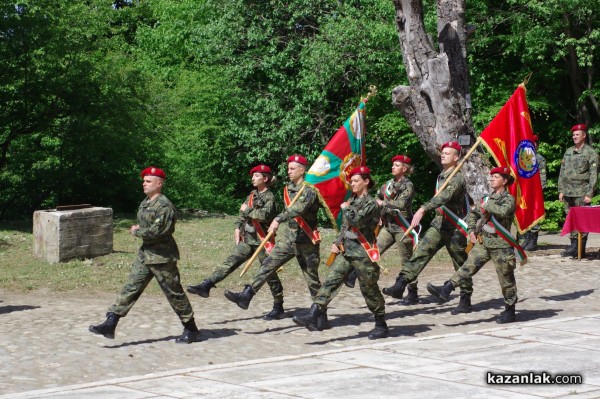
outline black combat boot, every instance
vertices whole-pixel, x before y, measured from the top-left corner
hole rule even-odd
[[[270,312],[263,316],[264,321],[265,320],[277,320],[283,318],[284,314],[283,302],[274,302],[273,307],[273,308]]]
[[[578,243],[576,242],[579,241],[575,238],[576,239],[571,238],[571,242],[570,246],[566,247],[565,251],[561,252],[561,256],[564,257],[576,257],[577,255],[577,247]]]
[[[348,274],[344,280],[344,284],[348,287],[350,288],[354,288],[355,286],[356,280],[358,276],[357,272],[355,268],[353,268],[351,272]]]
[[[314,326],[315,329],[317,329],[318,321],[322,311],[321,307],[317,304],[313,304],[310,309],[309,313],[305,316],[298,316],[294,315],[292,319],[293,322],[298,325],[309,328],[310,325]]]
[[[246,285],[241,293],[237,293],[227,290],[225,290],[224,294],[227,299],[237,304],[240,308],[244,309],[248,309],[251,300],[254,297],[255,293],[251,285]]]
[[[200,341],[200,334],[195,322],[194,317],[186,323],[183,323],[184,329],[182,335],[176,339],[176,343],[183,344],[187,344]]]
[[[121,316],[111,312],[106,313],[107,318],[106,321],[98,325],[89,325],[89,331],[93,333],[98,334],[110,339],[114,339],[114,335],[116,327]]]
[[[418,304],[419,302],[418,292],[417,288],[412,286],[413,285],[408,285],[407,290],[407,296],[400,301],[401,304],[406,306]]]
[[[587,237],[583,237],[582,240],[582,250],[581,257],[584,258],[586,257],[586,251]],[[576,253],[575,257],[579,256]]]
[[[435,286],[428,282],[427,288],[428,292],[432,295],[437,298],[439,303],[444,303],[449,301],[450,294],[455,289],[451,281],[446,281],[443,286]]]
[[[451,310],[451,314],[456,315],[462,313],[472,313],[471,296],[472,294],[461,291],[460,294],[460,298],[458,306]]]
[[[501,313],[499,317],[496,321],[500,324],[511,323],[516,321],[515,310],[515,305],[510,305],[512,306],[505,305],[505,310]]]
[[[328,329],[331,329],[331,326],[328,320],[327,311],[327,309],[321,309],[320,315],[317,319],[316,328],[312,329],[309,325],[309,330],[314,331],[314,330],[321,331]]]
[[[385,288],[382,289],[383,294],[390,296],[397,299],[402,299],[404,291],[408,283],[404,278],[404,276],[400,275],[399,275],[396,280],[396,281],[393,286]]]
[[[528,232],[524,234],[524,239],[522,244],[521,245],[523,249],[527,250],[526,248],[530,245],[531,237],[530,232]]]
[[[216,285],[211,281],[209,279],[205,279],[203,282],[197,285],[191,285],[187,287],[187,292],[189,293],[196,294],[204,298],[208,298],[209,297],[210,289]]]
[[[368,337],[368,339],[374,340],[372,339],[387,338],[389,335],[389,329],[386,323],[384,316],[379,316],[381,317],[375,317],[375,328],[369,332]]]

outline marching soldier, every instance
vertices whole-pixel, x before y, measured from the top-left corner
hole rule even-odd
[[[236,293],[228,290],[224,293],[227,299],[235,303],[242,309],[247,309],[253,297],[264,284],[277,270],[291,259],[296,257],[308,286],[310,294],[313,301],[321,285],[318,274],[320,259],[320,235],[317,229],[318,225],[317,212],[321,206],[315,189],[303,181],[308,162],[303,155],[293,155],[288,158],[288,176],[290,181],[284,189],[284,200],[287,208],[274,218],[269,227],[269,232],[276,232],[282,223],[288,224],[283,233],[278,235],[275,245],[269,256],[262,262],[259,270],[252,283],[246,286],[242,292]],[[320,323],[326,328],[328,327],[327,316],[325,311],[320,318]],[[297,200],[292,204],[293,199],[302,190]]]
[[[341,241],[344,252],[337,256],[330,269],[326,279],[315,299],[308,315],[303,317],[294,316],[293,320],[296,324],[307,327],[310,331],[319,331],[323,329],[319,322],[319,318],[338,291],[350,269],[353,268],[357,271],[361,292],[369,309],[375,315],[375,327],[368,335],[369,339],[385,338],[390,334],[385,319],[385,302],[378,285],[380,270],[376,262],[379,260],[379,251],[376,244],[375,229],[379,222],[381,210],[375,199],[368,194],[368,189],[374,185],[369,168],[364,165],[353,169],[350,174],[353,196],[341,205],[343,216],[343,226],[341,231],[344,235]],[[334,242],[331,252],[340,253],[339,247]]]
[[[412,202],[415,195],[415,187],[408,177],[413,171],[413,166],[409,157],[405,155],[397,155],[392,158],[392,174],[393,178],[382,185],[378,193],[377,204],[382,207],[381,216],[382,229],[377,237],[377,245],[382,256],[395,243],[400,252],[401,266],[410,259],[413,252],[413,237],[402,238],[405,230],[409,228],[413,214],[412,209]],[[408,295],[400,302],[405,305],[419,304],[416,280],[408,286]],[[348,286],[353,288],[358,274],[354,269],[344,283]]]
[[[116,301],[109,309],[106,321],[98,325],[90,325],[89,331],[112,339],[119,319],[126,316],[154,276],[171,306],[180,319],[184,327],[182,335],[176,339],[176,343],[192,343],[200,340],[198,328],[195,323],[193,310],[180,282],[180,276],[177,264],[179,257],[179,250],[173,237],[176,221],[176,209],[167,197],[161,193],[166,176],[163,170],[155,167],[148,167],[141,172],[144,193],[147,197],[140,204],[137,215],[138,224],[130,227],[130,234],[142,239],[142,243],[131,269],[128,279]]]
[[[527,251],[538,251],[538,245],[537,245],[540,228],[540,222],[531,228],[532,229],[525,234],[525,240],[523,245],[523,249]],[[542,189],[545,189],[547,180],[546,173],[546,161],[544,157],[537,151],[538,147],[538,143],[539,139],[537,135],[533,135],[536,152],[536,163],[537,161],[541,181]]]
[[[507,323],[515,321],[515,305],[517,301],[517,290],[514,272],[516,263],[514,248],[518,243],[510,233],[511,226],[515,213],[515,200],[507,190],[507,186],[513,183],[513,178],[508,167],[497,167],[489,171],[492,177],[491,184],[493,194],[482,200],[481,207],[473,206],[469,215],[469,239],[475,244],[463,266],[442,286],[435,286],[429,283],[427,288],[430,293],[438,298],[441,303],[448,302],[450,293],[466,279],[470,279],[490,260],[494,261],[505,304],[505,309],[497,319],[497,323]]]
[[[570,207],[589,205],[593,196],[597,180],[598,153],[590,145],[586,144],[587,132],[587,126],[583,124],[576,124],[571,129],[574,146],[567,149],[563,157],[558,182],[559,200],[564,202],[565,211],[568,214]],[[577,239],[578,235],[577,231],[573,231],[570,235],[571,244],[560,254],[565,257],[577,257]],[[582,256],[585,256],[585,250],[588,233],[582,231]]]
[[[256,166],[249,171],[252,178],[252,183],[255,188],[240,207],[239,217],[235,223],[234,237],[236,245],[231,255],[225,260],[223,264],[215,268],[212,275],[199,284],[187,286],[187,291],[205,298],[209,297],[210,289],[223,280],[253,255],[266,235],[266,231],[276,214],[276,205],[273,192],[269,189],[275,181],[270,167],[262,164]],[[283,301],[283,287],[278,276],[275,272],[267,281],[274,299],[273,309],[262,318],[266,320],[280,319],[284,316]],[[274,247],[274,240],[271,239],[260,253],[258,259],[262,262]]]
[[[466,249],[467,244],[466,237],[466,224],[463,220],[468,206],[468,199],[464,177],[459,170],[441,193],[435,196],[428,202],[422,205],[412,218],[411,227],[417,227],[426,211],[436,210],[437,214],[428,230],[424,234],[410,259],[403,265],[394,285],[383,289],[383,293],[398,299],[402,298],[407,285],[416,281],[418,276],[437,252],[445,246],[452,258],[454,269],[458,270],[463,264],[467,258]],[[460,156],[461,146],[456,142],[447,142],[442,145],[440,158],[443,171],[438,177],[436,185],[436,190],[443,185],[457,165]],[[461,282],[460,304],[452,311],[456,313],[471,313],[472,279],[468,278]]]

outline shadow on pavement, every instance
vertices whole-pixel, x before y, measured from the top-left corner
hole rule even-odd
[[[570,293],[552,296],[544,296],[539,298],[548,301],[561,301],[572,300],[580,298],[591,294],[596,290],[593,289],[589,289],[591,290],[578,291]]]
[[[8,305],[6,306],[1,306],[0,309],[0,314],[6,314],[14,312],[21,311],[36,309],[41,307],[42,306],[21,305]]]
[[[551,318],[558,315],[564,309],[554,309],[534,310],[530,310],[526,309],[520,310],[517,308],[516,314],[517,322],[522,321],[530,321],[534,320],[541,319]]]
[[[389,328],[389,338],[394,338],[414,336],[418,334],[430,331],[432,326],[436,326],[433,324],[424,324],[420,325],[413,325],[393,326]],[[370,327],[364,331],[359,332],[356,334],[351,336],[335,338],[321,341],[310,342],[306,345],[321,345],[334,342],[339,342],[353,340],[367,337],[371,329]],[[382,342],[381,339],[370,341],[373,342]],[[316,338],[320,332],[313,332]]]
[[[126,342],[116,345],[105,345],[104,348],[113,349],[130,346],[137,345],[149,344],[151,343],[174,340],[179,336],[168,336],[163,338],[153,339],[142,340],[136,341]]]

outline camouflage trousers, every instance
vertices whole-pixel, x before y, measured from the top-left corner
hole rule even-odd
[[[400,273],[405,279],[409,283],[417,280],[418,276],[438,251],[445,246],[453,262],[454,269],[457,270],[463,265],[467,258],[466,250],[467,242],[466,237],[457,230],[440,232],[435,227],[430,227],[419,241],[419,243],[409,261],[404,264]],[[473,293],[472,278],[461,279],[460,287],[462,292],[469,294]]]
[[[409,261],[413,253],[413,245],[412,240],[408,237],[402,238],[405,231],[395,232],[389,232],[386,228],[382,228],[377,238],[377,245],[380,251],[380,255],[382,255],[395,244],[399,251],[401,262],[401,267],[408,261]],[[409,284],[415,289],[417,289],[417,279]]]
[[[517,302],[517,290],[514,272],[516,265],[516,260],[513,248],[487,248],[483,245],[479,244],[475,244],[466,261],[462,267],[456,271],[450,280],[454,286],[459,286],[464,280],[469,280],[491,259],[494,263],[504,299],[506,305],[511,306]]]
[[[583,197],[563,197],[565,213],[568,214],[571,207],[585,206],[585,205]],[[573,239],[577,240],[578,238],[578,232],[573,230],[570,234],[570,238]],[[582,238],[587,238],[588,234],[588,232],[581,232],[582,236]]]
[[[375,317],[381,317],[385,316],[385,301],[378,285],[378,281],[380,274],[380,267],[375,263],[371,262],[368,257],[350,257],[339,253],[334,262],[330,268],[326,279],[313,302],[326,309],[331,301],[337,294],[345,279],[350,270],[356,269],[361,292],[369,310],[373,313]]]
[[[192,319],[194,315],[191,304],[182,287],[177,262],[171,262],[159,264],[145,264],[140,259],[136,259],[133,264],[127,280],[115,302],[109,309],[109,311],[123,317],[127,315],[135,303],[139,298],[154,276],[170,304],[182,323],[185,323]]]
[[[245,262],[250,259],[258,247],[260,245],[250,245],[244,242],[240,242],[234,249],[232,254],[220,265],[215,268],[212,274],[208,279],[210,281],[215,285],[223,280]],[[268,279],[267,282],[269,286],[275,303],[283,303],[283,287],[277,273],[273,273]],[[258,258],[261,264],[267,256],[266,252],[264,249],[259,253]]]
[[[255,293],[275,274],[280,267],[295,257],[299,264],[313,301],[321,286],[318,273],[320,261],[320,245],[309,243],[298,243],[278,241],[271,252],[261,264],[260,268],[252,283],[252,287]]]

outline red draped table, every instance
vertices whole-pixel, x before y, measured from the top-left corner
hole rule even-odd
[[[585,232],[600,233],[600,206],[587,206],[583,207],[572,207],[570,209],[562,229],[561,235],[566,235],[573,231],[578,231],[578,259],[581,259],[582,247],[582,239],[581,232]]]

